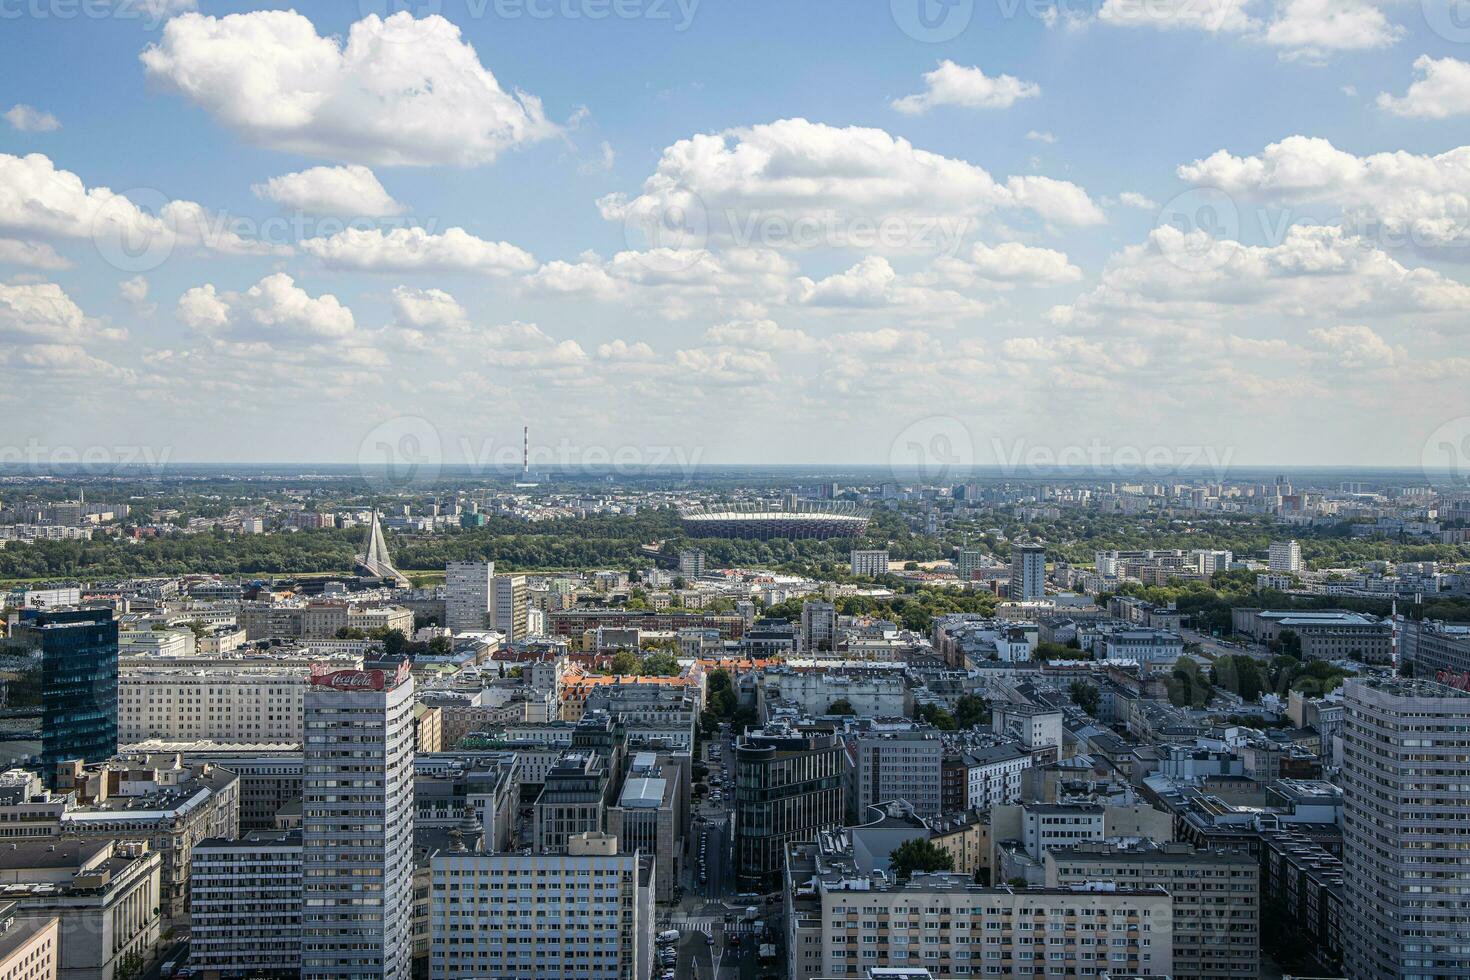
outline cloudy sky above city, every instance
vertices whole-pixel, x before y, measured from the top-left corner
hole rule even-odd
[[[1470,17],[1464,0],[891,0],[436,0],[264,6],[194,0],[27,0],[0,11],[0,443],[34,454],[141,447],[183,461],[375,461],[407,436],[453,463],[518,451],[524,423],[538,448],[562,456],[680,452],[708,463],[890,463],[938,455],[985,464],[1026,452],[1206,452],[1241,463],[1417,465],[1470,432]]]

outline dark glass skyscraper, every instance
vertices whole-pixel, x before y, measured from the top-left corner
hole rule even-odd
[[[42,652],[42,773],[48,784],[53,782],[56,763],[77,759],[89,762],[110,758],[117,750],[118,660],[118,625],[110,608],[23,612],[14,636]]]

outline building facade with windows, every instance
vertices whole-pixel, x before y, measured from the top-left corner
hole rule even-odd
[[[414,809],[413,680],[405,662],[398,671],[321,670],[314,673],[306,694],[303,793],[303,897],[301,963],[302,980],[376,977],[385,980],[408,980],[411,972],[411,923]]]

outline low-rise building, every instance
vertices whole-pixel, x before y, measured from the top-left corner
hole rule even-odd
[[[22,923],[57,922],[58,980],[120,980],[139,971],[149,960],[160,939],[161,856],[144,843],[70,839],[59,841],[14,841],[0,849],[0,902],[13,902],[16,920]]]

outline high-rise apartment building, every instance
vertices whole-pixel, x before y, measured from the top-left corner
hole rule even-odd
[[[853,549],[850,554],[851,572],[854,576],[872,577],[887,574],[889,570],[889,554],[887,550],[861,550]]]
[[[697,579],[705,573],[706,555],[702,549],[686,549],[679,552],[678,557],[680,575],[687,579]]]
[[[878,731],[861,733],[856,739],[857,760],[858,812],[869,806],[901,799],[911,804],[915,813],[928,817],[937,816],[941,809],[942,765],[945,746],[936,731]]]
[[[1039,545],[1013,545],[1011,559],[1011,577],[1009,587],[1009,598],[1015,601],[1029,601],[1045,598],[1046,563],[1045,548]]]
[[[42,772],[49,785],[54,785],[56,763],[67,761],[97,762],[111,757],[117,752],[119,629],[111,608],[44,611],[24,609],[11,637],[41,654]]]
[[[192,867],[189,965],[197,972],[238,976],[292,975],[301,968],[302,858],[301,831],[252,831],[237,839],[209,839],[194,846]]]
[[[1470,693],[1422,679],[1349,680],[1345,686],[1343,736],[1344,846],[1343,867],[1349,925],[1345,925],[1347,976],[1396,980],[1435,980],[1470,977],[1470,802]]]
[[[396,671],[315,669],[305,699],[303,811],[301,980],[368,979],[407,980],[411,971],[411,923],[413,856],[414,684],[406,662]]]
[[[836,639],[836,609],[834,603],[817,600],[808,600],[803,602],[801,616],[801,652],[808,655],[818,652],[829,652],[833,650]]]
[[[962,581],[969,581],[973,579],[977,571],[987,565],[988,559],[987,553],[980,549],[966,549],[960,549],[956,557],[956,569],[958,578]]]
[[[492,578],[491,627],[506,636],[507,641],[523,640],[528,636],[528,594],[525,576],[519,575],[500,575]]]
[[[492,603],[492,582],[494,578],[494,563],[489,561],[448,562],[446,567],[445,602],[445,628],[456,631],[474,631],[488,629]]]
[[[1172,898],[1173,932],[1173,977],[1177,980],[1249,980],[1260,976],[1260,868],[1257,859],[1244,851],[1199,851],[1188,844],[1126,838],[1110,841],[1084,841],[1048,849],[1044,854],[1045,884],[1049,887],[1075,886],[1104,880],[1128,888],[1161,886]]]
[[[765,730],[748,732],[737,744],[735,756],[735,813],[736,867],[740,891],[770,892],[780,884],[786,843],[810,840],[817,830],[842,824],[844,816],[843,761],[845,754],[837,735],[827,732],[805,732],[782,727],[769,727]]]
[[[1295,539],[1284,541],[1274,541],[1270,543],[1268,553],[1268,567],[1271,572],[1299,574],[1303,569],[1300,545]]]
[[[493,977],[508,980],[625,980],[650,977],[653,957],[655,867],[648,855],[621,853],[617,837],[593,831],[570,838],[565,854],[494,854],[458,846],[431,857],[429,980],[459,980],[470,977]]]

